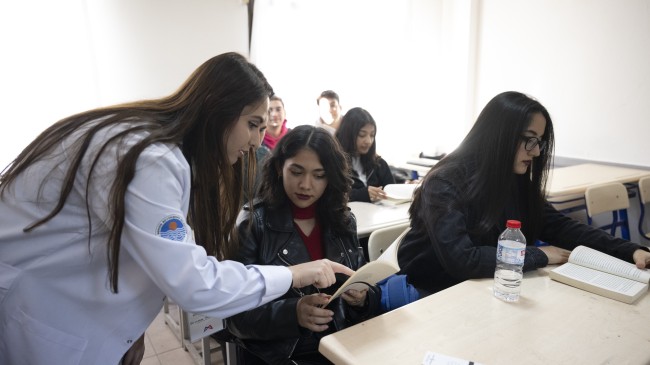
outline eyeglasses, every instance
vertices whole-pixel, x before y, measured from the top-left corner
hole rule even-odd
[[[531,151],[537,146],[539,146],[540,153],[544,151],[547,145],[547,141],[544,141],[536,137],[521,136],[521,139],[526,142],[524,146],[527,151]]]

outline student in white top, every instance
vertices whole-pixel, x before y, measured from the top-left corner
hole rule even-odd
[[[377,125],[371,114],[363,108],[356,107],[349,110],[342,118],[340,126],[335,135],[349,158],[352,166],[352,188],[349,201],[376,202],[386,198],[387,196],[383,189],[387,184],[395,184],[395,180],[387,162],[376,153],[376,139]]]
[[[271,88],[260,71],[239,54],[225,53],[203,63],[176,92],[170,96],[88,111],[63,119],[43,132],[0,174],[0,360],[0,364],[138,364],[143,356],[142,335],[161,308],[166,295],[186,311],[224,318],[258,306],[285,294],[289,289],[312,285],[325,288],[335,282],[334,273],[352,274],[351,269],[324,259],[293,267],[248,265],[226,260],[238,247],[234,224],[241,205],[242,158],[246,156],[254,164],[253,150],[260,145],[260,130],[266,126]]]

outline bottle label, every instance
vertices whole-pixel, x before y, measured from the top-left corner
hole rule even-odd
[[[520,242],[513,241],[509,240],[498,241],[497,254],[497,261],[509,264],[522,265],[524,264],[525,254],[525,246]]]

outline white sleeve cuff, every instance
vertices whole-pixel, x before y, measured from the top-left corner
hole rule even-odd
[[[270,265],[251,265],[248,267],[255,268],[260,273],[263,278],[266,289],[262,298],[262,303],[265,303],[275,299],[285,294],[290,289],[292,282],[292,273],[287,267]]]

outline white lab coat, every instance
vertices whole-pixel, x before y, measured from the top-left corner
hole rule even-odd
[[[60,182],[70,161],[64,159],[75,136],[62,142],[52,157],[31,167],[11,185],[0,202],[0,364],[117,364],[123,355],[143,333],[160,310],[166,295],[185,310],[223,318],[270,301],[285,293],[291,285],[291,272],[285,267],[247,266],[231,261],[218,261],[192,240],[191,228],[182,221],[187,231],[173,240],[159,236],[160,226],[169,216],[187,217],[190,192],[190,168],[178,147],[160,144],[148,147],[139,158],[135,177],[129,186],[126,198],[126,220],[121,242],[119,269],[119,294],[111,293],[108,275],[106,246],[108,221],[107,199],[115,169],[116,154],[123,152],[142,136],[130,138],[125,144],[111,149],[100,158],[88,192],[91,204],[92,236],[88,241],[88,224],[85,205],[86,173],[90,159],[85,158],[72,191],[61,212],[48,222],[28,233],[22,232],[24,228],[50,211],[59,194]],[[101,141],[121,127],[114,127],[96,138]],[[39,190],[44,179],[48,182]]]

